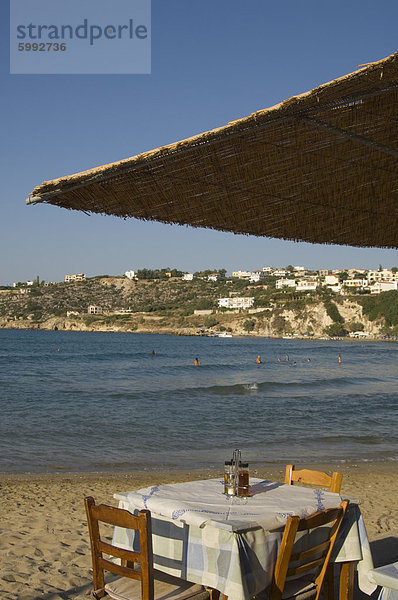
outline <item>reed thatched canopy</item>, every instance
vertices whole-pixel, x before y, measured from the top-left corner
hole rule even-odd
[[[343,244],[355,246],[398,247],[398,196],[397,175],[398,153],[398,52],[388,57],[270,108],[259,111],[214,130],[127,159],[47,182],[35,188],[27,203],[45,202],[69,209],[209,228],[236,233],[321,243]]]

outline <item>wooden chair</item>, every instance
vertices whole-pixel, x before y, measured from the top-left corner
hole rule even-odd
[[[339,493],[341,488],[342,478],[342,474],[334,471],[331,476],[324,472],[305,469],[299,470],[295,470],[295,465],[287,465],[285,475],[285,484],[291,485],[295,482],[300,482],[323,487],[329,487],[331,492]]]
[[[115,600],[177,600],[209,600],[211,594],[202,586],[188,582],[153,569],[152,535],[150,511],[143,510],[136,516],[126,510],[101,504],[96,505],[93,497],[86,497],[84,501],[87,515],[92,557],[94,590],[90,593],[97,600],[107,595]],[[139,532],[139,552],[120,548],[104,540],[100,531],[100,523],[121,527]],[[120,576],[110,582],[105,584],[104,570]],[[120,559],[122,564],[117,564],[108,559],[104,554]],[[133,564],[138,562],[138,568]]]
[[[297,600],[304,600],[311,599],[318,600],[325,577],[334,543],[348,504],[347,500],[341,503],[339,508],[322,511],[300,520],[299,516],[292,516],[288,518],[277,559],[269,595],[269,600],[286,600],[290,598]],[[293,552],[295,544],[298,538],[297,532],[307,531],[304,550],[297,552]],[[321,528],[325,535],[321,544],[316,531],[317,528]]]

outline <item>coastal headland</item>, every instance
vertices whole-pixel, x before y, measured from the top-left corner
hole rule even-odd
[[[200,280],[186,281],[173,277],[165,281],[134,281],[121,277],[95,277],[88,280],[0,291],[0,328],[78,331],[102,331],[148,333],[183,335],[214,335],[223,334],[275,337],[293,336],[306,338],[355,337],[361,339],[394,339],[398,332],[398,291],[385,292],[376,297],[356,295],[336,295],[325,290],[309,293],[278,292],[272,285],[252,285],[238,280],[213,282]],[[220,298],[234,299],[239,297],[252,299],[250,308],[220,308]]]

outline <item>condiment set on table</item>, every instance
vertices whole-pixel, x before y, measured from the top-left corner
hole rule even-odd
[[[229,496],[248,497],[249,495],[249,472],[248,463],[241,462],[241,451],[238,449],[234,450],[232,460],[225,461],[224,472],[224,493]]]

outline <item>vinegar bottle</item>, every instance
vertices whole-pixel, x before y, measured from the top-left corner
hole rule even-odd
[[[238,486],[238,496],[245,497],[249,496],[249,472],[248,463],[243,463],[239,463]]]

